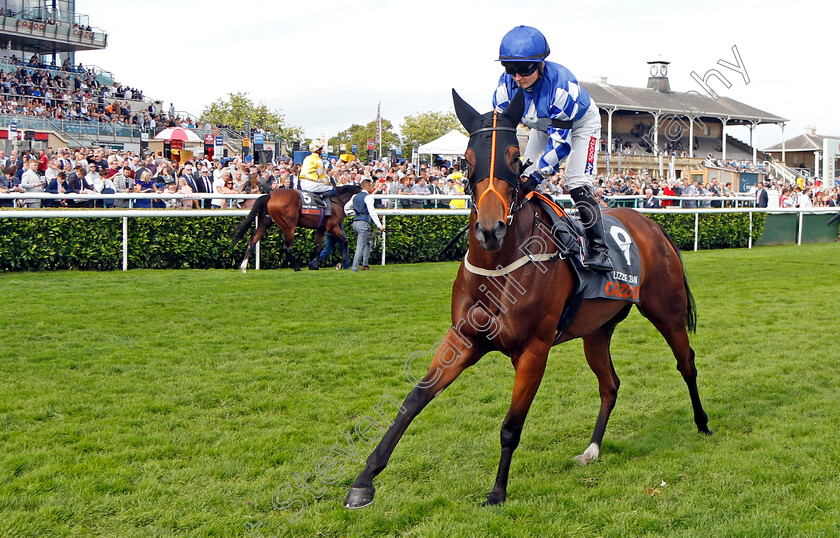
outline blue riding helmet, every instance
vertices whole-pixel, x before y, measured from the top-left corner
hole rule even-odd
[[[540,31],[532,27],[521,25],[509,31],[503,38],[500,45],[499,57],[497,61],[504,62],[534,62],[543,60],[551,53],[546,39]]]

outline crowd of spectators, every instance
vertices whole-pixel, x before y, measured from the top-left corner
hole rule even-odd
[[[131,193],[174,193],[265,194],[274,189],[296,187],[300,167],[287,160],[255,165],[250,159],[232,158],[224,162],[207,160],[204,156],[182,163],[165,158],[159,153],[142,158],[132,152],[123,152],[101,148],[96,150],[82,148],[77,150],[48,148],[37,152],[13,150],[9,156],[0,150],[0,165],[5,172],[0,180],[0,193],[49,192],[54,194]],[[365,178],[374,180],[376,194],[464,194],[463,176],[460,171],[442,166],[421,166],[416,172],[407,164],[392,166],[380,161],[364,164],[357,161],[348,164],[334,158],[328,165],[330,176],[337,185],[358,184]],[[208,200],[192,199],[132,199],[132,207],[225,208],[249,208],[254,199],[213,198]],[[43,200],[43,207],[82,207],[127,207],[129,199],[117,199],[109,201],[75,200],[69,198],[64,200]],[[384,200],[379,207],[466,207],[466,200]],[[21,202],[28,208],[42,207],[42,200],[29,199]],[[7,207],[13,205],[13,199],[3,199],[0,204]]]
[[[212,161],[202,156],[184,163],[167,159],[159,153],[142,157],[134,153],[103,149],[48,149],[36,152],[14,150],[7,156],[0,150],[0,165],[5,173],[0,178],[0,193],[49,192],[54,194],[89,193],[178,193],[186,195],[197,193],[238,194],[265,194],[277,188],[296,188],[300,166],[286,159],[256,165],[249,159],[236,158]],[[427,197],[410,199],[386,198],[377,201],[377,206],[386,208],[466,208],[469,201],[462,199],[431,198],[431,195],[464,195],[466,184],[464,176],[457,166],[420,164],[416,169],[409,163],[343,161],[333,158],[327,161],[327,173],[336,185],[358,184],[365,178],[372,179],[374,186],[373,194]],[[638,197],[632,204],[652,208],[675,206],[686,208],[733,206],[736,193],[731,183],[722,184],[715,177],[706,184],[688,179],[668,180],[615,173],[597,178],[596,193],[606,206]],[[770,182],[770,187],[778,190],[780,207],[802,207],[837,206],[837,188],[819,190],[811,184],[791,185]],[[132,199],[131,206],[139,208],[250,208],[254,198],[225,198],[199,199],[192,197],[181,199]],[[129,207],[129,199],[97,200],[44,200],[43,205],[49,207]],[[565,194],[563,170],[547,179],[539,189],[553,197]],[[29,199],[21,202],[29,208],[41,207],[42,200]],[[13,199],[0,200],[0,206],[12,206]],[[673,200],[668,197],[681,197],[685,200]]]
[[[711,153],[708,153],[703,163],[708,167],[714,167],[735,170],[741,172],[754,172],[759,171],[757,167],[751,160],[747,159],[738,160],[736,159],[723,159],[714,158]]]
[[[152,131],[161,126],[179,126],[187,128],[197,128],[196,122],[192,118],[178,114],[172,104],[166,109],[161,101],[146,100],[142,90],[116,83],[108,85],[100,84],[97,74],[91,69],[85,69],[81,64],[75,68],[66,63],[59,68],[42,64],[37,55],[33,55],[29,63],[22,63],[13,56],[10,61],[14,67],[7,73],[0,72],[0,114],[32,116],[60,120],[87,122],[99,122],[137,127]]]

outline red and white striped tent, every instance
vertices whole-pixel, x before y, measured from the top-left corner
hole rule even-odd
[[[202,142],[202,140],[197,134],[190,130],[179,127],[171,127],[164,130],[157,134],[154,138],[158,140],[180,140],[184,142]]]

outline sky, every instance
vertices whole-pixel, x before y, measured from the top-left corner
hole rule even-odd
[[[373,122],[380,102],[383,117],[399,127],[404,117],[422,112],[452,110],[452,87],[480,112],[488,111],[501,68],[496,60],[502,35],[518,24],[533,26],[544,32],[552,51],[548,59],[563,64],[584,82],[607,76],[609,84],[646,87],[650,60],[668,60],[670,85],[674,91],[700,90],[690,73],[702,75],[714,68],[725,74],[731,88],[716,85],[717,93],[790,120],[785,129],[785,139],[801,134],[807,126],[815,126],[819,134],[840,135],[840,108],[834,104],[840,77],[830,60],[837,48],[830,2],[799,1],[794,4],[774,0],[729,2],[615,1],[611,0],[503,2],[426,0],[422,2],[370,1],[182,0],[143,0],[142,5],[124,0],[76,0],[76,11],[90,16],[90,25],[107,31],[109,46],[104,50],[77,53],[77,61],[113,72],[117,81],[193,115],[200,115],[207,105],[231,92],[247,92],[251,98],[283,113],[288,124],[301,126],[309,137],[332,136],[354,124]],[[773,124],[756,128],[756,145],[761,149],[782,141],[781,129]],[[732,47],[736,46],[749,79],[718,64],[718,60],[735,63]],[[735,127],[729,133],[748,143],[749,130]]]

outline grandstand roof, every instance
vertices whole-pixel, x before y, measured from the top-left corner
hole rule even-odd
[[[823,139],[840,139],[840,136],[822,135],[817,135],[813,128],[808,128],[806,132],[798,136],[785,140],[784,144],[786,152],[805,151],[823,151]],[[765,149],[764,152],[782,152],[782,143],[778,143]]]
[[[681,116],[689,116],[728,119],[730,124],[771,123],[781,123],[789,120],[726,97],[712,98],[699,92],[663,92],[653,89],[611,85],[604,83],[593,83],[581,82],[598,106],[602,108],[612,108],[618,110],[648,112],[659,112]]]

